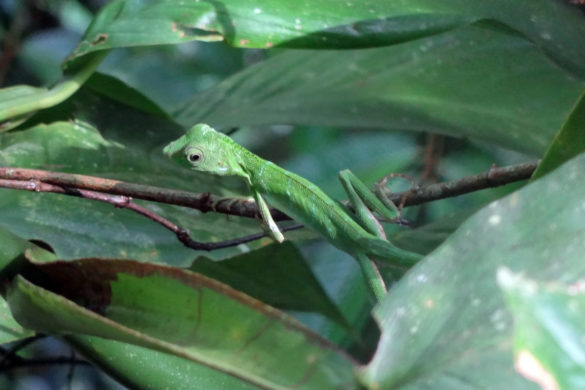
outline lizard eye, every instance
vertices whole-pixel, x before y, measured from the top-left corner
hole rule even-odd
[[[190,148],[188,149],[187,149],[185,154],[188,161],[193,164],[198,164],[202,162],[204,158],[203,152],[200,149],[196,148]]]

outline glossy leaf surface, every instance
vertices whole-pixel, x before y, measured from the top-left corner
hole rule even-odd
[[[561,167],[554,176],[550,175],[484,208],[464,223],[453,235],[399,281],[384,301],[375,308],[374,313],[382,329],[382,337],[374,359],[362,372],[363,381],[370,386],[379,388],[422,389],[427,387],[458,389],[487,386],[532,389],[537,388],[515,372],[513,357],[513,319],[496,281],[497,269],[502,266],[536,280],[560,281],[571,284],[585,277],[585,264],[582,260],[585,249],[585,212],[582,195],[585,190],[585,182],[579,179],[585,160],[583,153]],[[485,376],[485,367],[490,367],[491,376]]]
[[[429,131],[484,140],[516,150],[532,153],[542,153],[583,89],[585,84],[551,63],[530,43],[507,32],[499,32],[483,27],[470,27],[452,32],[394,46],[363,50],[333,51],[294,51],[283,53],[233,75],[217,85],[197,95],[175,113],[176,119],[186,127],[203,121],[219,128],[249,125],[290,124],[355,127],[368,127],[398,130]]]
[[[199,1],[187,3],[179,0],[116,0],[107,5],[94,20],[81,42],[67,60],[66,66],[70,66],[73,61],[89,53],[119,47],[178,43],[193,40],[224,40],[232,46],[266,48],[276,46],[306,48],[373,47],[416,39],[478,22],[496,22],[518,32],[539,46],[557,62],[584,76],[585,62],[581,54],[585,48],[585,44],[579,37],[585,34],[585,28],[577,11],[559,3],[542,0],[511,2],[499,0],[472,3],[462,0],[449,0],[445,1],[421,0],[402,2],[387,0],[359,2],[326,0],[316,3],[310,0],[218,1]]]

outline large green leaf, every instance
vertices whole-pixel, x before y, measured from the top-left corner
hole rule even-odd
[[[167,118],[167,114],[158,106],[143,95],[117,79],[108,75],[96,72],[91,76],[87,82],[87,85],[91,90],[96,91],[101,95],[113,100],[126,106],[132,107],[150,114]]]
[[[18,259],[31,244],[22,238],[17,236],[7,229],[1,228],[0,226],[0,273],[4,270],[14,261]]]
[[[470,27],[452,32],[390,47],[362,50],[334,51],[297,51],[284,53],[242,71],[189,100],[176,114],[177,120],[186,126],[202,121],[221,128],[246,125],[293,124],[375,127],[400,130],[431,131],[486,140],[512,149],[540,154],[585,86],[565,71],[553,65],[530,43],[514,35],[481,27]]]
[[[153,99],[162,107],[169,112],[197,93],[201,92],[242,68],[244,59],[255,53],[244,49],[239,50],[223,44],[194,41],[194,42],[177,45],[151,46],[138,49],[134,48],[120,49],[111,54],[98,70],[101,72],[119,78]]]
[[[82,101],[99,110],[93,115],[109,117],[109,121],[101,119],[106,139],[96,129],[81,122],[56,122],[49,125],[39,125],[26,130],[7,134],[0,138],[0,165],[88,174],[165,187],[185,189],[196,192],[229,193],[229,185],[224,185],[218,180],[206,175],[192,175],[162,155],[161,146],[180,132],[162,119],[140,114],[127,108],[114,113],[104,108],[112,104],[103,99],[101,105],[89,96]],[[31,193],[13,190],[1,189],[0,206],[3,210],[0,225],[23,237],[42,240],[52,246],[61,259],[88,257],[139,258],[144,261],[167,262],[177,265],[187,265],[197,254],[182,245],[172,233],[141,216],[126,210],[119,210],[110,205],[61,195]],[[202,214],[198,211],[176,207],[150,204],[160,214],[189,229],[196,240],[203,241],[217,241],[259,232],[261,228],[257,222],[246,218],[233,218],[227,224],[225,217],[214,213]],[[212,252],[215,259],[243,252],[247,247],[241,247]],[[158,124],[167,128],[171,134],[155,131]],[[266,244],[268,240],[249,244],[248,248]],[[121,119],[124,115],[128,124]]]
[[[439,2],[432,0],[413,0],[406,2],[387,0],[360,2],[342,2],[335,0],[323,0],[316,3],[310,0],[267,0],[250,2],[245,0],[184,2],[180,0],[116,0],[107,5],[94,20],[81,42],[67,60],[66,66],[88,53],[120,47],[177,43],[192,40],[224,40],[234,46],[264,48],[276,46],[304,48],[368,47],[384,45],[418,38],[484,20],[497,21],[522,34],[549,53],[556,61],[585,76],[585,61],[581,54],[585,49],[585,27],[577,10],[556,2],[537,0],[511,2],[503,0],[472,2],[461,0],[448,0]]]
[[[516,368],[525,377],[537,383],[544,389],[580,389],[585,387],[585,348],[583,340],[585,333],[583,318],[585,311],[585,279],[581,279],[569,286],[551,283],[539,283],[512,272],[505,268],[498,270],[498,282],[504,292],[507,303],[514,318],[514,325],[516,357]]]
[[[9,308],[7,303],[2,296],[0,298],[0,345],[12,342],[28,337],[32,336],[34,332],[28,329],[23,328],[14,318]]]
[[[61,195],[30,193],[20,191],[3,189],[0,204],[3,211],[0,224],[23,237],[42,240],[50,245],[62,259],[96,255],[109,255],[113,257],[124,257],[141,254],[145,260],[156,258],[161,254],[156,253],[173,244],[175,240],[170,234],[165,237],[164,230],[129,212],[115,212],[114,207],[87,200],[77,199]],[[22,131],[5,135],[0,140],[0,162],[5,166],[52,169],[67,172],[90,173],[112,177],[112,170],[116,166],[127,171],[141,165],[143,172],[148,171],[147,166],[140,163],[145,161],[141,155],[126,148],[120,144],[105,140],[97,130],[82,123],[57,122],[50,125],[41,125]],[[108,221],[108,229],[99,226],[98,221]],[[156,234],[160,238],[157,249],[153,238]],[[156,165],[152,164],[152,176],[157,174]]]
[[[55,122],[49,125],[38,125],[19,132],[4,135],[0,140],[0,160],[2,165],[45,169],[86,174],[193,191],[230,195],[238,194],[238,187],[228,180],[219,180],[208,175],[195,175],[179,167],[162,155],[160,147],[182,131],[163,117],[152,103],[134,95],[114,80],[101,78],[90,79],[90,86],[106,80],[117,92],[143,111],[121,105],[86,89],[80,92],[67,107],[58,107],[43,114],[58,119],[73,113],[97,125],[102,132],[81,122]],[[42,240],[53,248],[61,261],[85,257],[114,258],[139,258],[144,261],[186,266],[201,253],[186,249],[173,234],[145,218],[131,212],[93,201],[52,194],[41,194],[3,189],[0,205],[4,211],[0,220],[0,224],[24,237]],[[230,217],[214,213],[203,214],[194,210],[151,203],[143,203],[152,210],[189,229],[193,238],[200,241],[219,241],[262,231],[260,224],[253,219]],[[272,292],[273,303],[280,299],[281,308],[323,312],[343,324],[342,318],[323,292],[308,269],[298,272],[289,269],[287,274],[273,280],[283,280],[292,276],[304,287],[305,294],[310,287],[313,295],[309,297],[297,294],[293,297]],[[244,253],[270,243],[269,238],[255,242],[204,254],[216,260]],[[270,258],[300,260],[285,246],[272,246]],[[264,285],[261,272],[250,272],[245,279],[249,285]],[[309,232],[287,233],[289,239],[310,236]],[[287,284],[276,282],[282,289]],[[154,117],[146,111],[157,113]],[[216,269],[225,266],[217,264]]]
[[[16,319],[27,328],[53,333],[79,333],[108,338],[139,345],[179,356],[260,387],[282,389],[294,387],[304,389],[354,388],[353,369],[355,363],[345,354],[285,314],[229,287],[198,274],[173,268],[129,261],[87,259],[82,261],[46,263],[40,266],[54,292],[41,288],[19,276],[8,289],[7,300]]]
[[[435,389],[502,388],[531,389],[537,388],[514,371],[512,318],[496,281],[497,267],[505,266],[534,280],[558,281],[569,284],[583,279],[585,275],[585,208],[583,202],[585,182],[580,179],[585,161],[583,153],[557,170],[555,175],[549,175],[486,207],[469,219],[446,241],[398,282],[383,302],[376,307],[374,313],[382,329],[380,344],[372,362],[362,370],[362,379],[368,386],[384,389],[421,389],[431,387]],[[486,366],[491,374],[486,377]]]

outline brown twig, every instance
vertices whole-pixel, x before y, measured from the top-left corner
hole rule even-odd
[[[13,356],[10,361],[1,367],[0,368],[0,373],[15,369],[29,367],[34,367],[50,365],[68,364],[77,365],[92,366],[89,362],[85,360],[63,356],[51,358],[27,359],[23,358],[19,356]]]
[[[406,201],[411,194],[417,187],[415,179],[409,175],[398,173],[391,173],[378,180],[376,184],[375,183],[376,194],[381,197],[385,197],[390,203],[395,205],[398,204],[397,209],[400,214],[405,206]],[[393,196],[392,192],[387,188],[387,184],[390,179],[396,178],[397,177],[404,179],[411,183],[411,189],[401,192],[399,202],[391,200]]]
[[[22,339],[15,343],[11,348],[7,349],[2,349],[1,353],[2,355],[2,359],[0,359],[0,373],[9,362],[15,359],[22,359],[16,354],[21,350],[28,346],[28,345],[46,337],[44,334],[38,334],[36,335]]]
[[[18,352],[37,341],[43,339],[48,336],[39,333],[33,336],[17,341],[9,348],[0,347],[0,373],[20,368],[31,367],[60,364],[83,365],[91,365],[88,361],[75,358],[73,350],[72,352],[72,356],[68,357],[62,356],[49,358],[29,359],[18,355]]]
[[[14,180],[0,179],[0,187],[24,190],[35,192],[46,192],[62,194],[84,198],[110,204],[116,207],[131,210],[148,218],[173,232],[177,237],[186,247],[196,250],[201,250],[210,251],[235,246],[257,240],[267,236],[266,233],[259,233],[226,241],[216,242],[199,242],[192,239],[189,234],[189,231],[179,226],[146,208],[139,205],[133,202],[131,197],[123,195],[113,195],[95,191],[61,186],[53,184],[42,182],[38,180]],[[304,226],[300,224],[287,225],[279,229],[284,232],[299,229]]]
[[[208,193],[200,194],[136,184],[89,176],[20,168],[0,167],[0,187],[38,192],[50,192],[96,200],[134,211],[160,224],[174,233],[183,244],[192,249],[209,251],[238,245],[256,240],[266,236],[264,232],[236,239],[212,243],[198,242],[190,238],[188,230],[133,202],[131,198],[136,198],[170,204],[185,206],[205,211],[213,210],[222,213],[247,217],[256,217],[257,211],[254,203],[244,199],[229,199],[217,197]],[[528,179],[538,164],[537,161],[500,168],[493,167],[488,171],[481,174],[450,182],[434,184],[415,188],[402,193],[396,193],[388,195],[390,201],[405,207],[463,194],[486,188],[491,188],[518,181]],[[291,219],[283,213],[277,210],[271,210],[276,220]],[[281,228],[282,232],[303,228],[302,224],[294,224]]]
[[[448,182],[438,183],[422,186],[407,191],[410,192],[403,201],[405,193],[396,193],[389,195],[389,199],[395,203],[404,202],[405,207],[418,205],[432,201],[453,197],[483,189],[498,187],[507,184],[529,179],[540,161],[533,161],[525,163],[504,167],[493,166],[488,171],[461,179]]]
[[[30,184],[16,184],[16,181],[36,181],[63,187],[89,190],[109,194],[126,196],[132,198],[182,206],[197,209],[203,212],[213,211],[225,214],[253,218],[258,215],[255,203],[246,199],[228,199],[206,193],[197,193],[145,185],[129,183],[115,180],[90,176],[21,168],[0,167],[0,179],[8,179],[10,182],[4,183],[0,180],[0,187],[30,190]],[[422,186],[408,191],[404,206],[406,207],[489,188],[529,179],[538,164],[538,160],[500,168],[494,167],[483,173],[453,181]],[[290,218],[280,211],[275,209],[271,209],[272,216],[276,221],[289,220]],[[389,195],[391,201],[399,205],[406,192],[402,192]]]
[[[207,193],[198,193],[124,182],[116,180],[84,175],[20,168],[0,167],[0,179],[19,180],[23,181],[34,180],[63,187],[90,190],[110,194],[127,196],[133,198],[188,207],[205,212],[213,211],[225,214],[253,218],[258,215],[255,203],[246,199],[228,199]],[[275,221],[290,220],[285,214],[275,209],[271,209],[271,213]]]

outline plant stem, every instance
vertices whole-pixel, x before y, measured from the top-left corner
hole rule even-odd
[[[266,236],[265,232],[221,242],[202,243],[191,239],[187,230],[171,222],[157,214],[133,202],[132,198],[190,207],[204,212],[214,211],[226,214],[254,218],[258,215],[255,203],[247,199],[227,199],[205,193],[201,194],[144,185],[123,182],[115,180],[89,176],[20,168],[0,167],[0,187],[37,192],[50,192],[91,199],[111,204],[117,207],[129,209],[155,221],[174,233],[183,244],[192,249],[209,251],[234,246],[256,240]],[[538,161],[501,168],[492,167],[489,171],[452,182],[433,184],[412,189],[403,193],[389,194],[389,199],[394,202],[410,206],[497,186],[528,179],[538,164]],[[271,213],[276,221],[289,220],[290,218],[280,211],[272,209]],[[302,228],[301,223],[279,228],[284,232]],[[369,269],[370,276],[374,277],[377,270]],[[371,264],[363,263],[362,267],[370,268]]]
[[[268,236],[263,232],[229,240],[218,242],[199,242],[194,240],[190,237],[188,229],[183,228],[146,208],[134,203],[130,197],[122,195],[113,195],[84,189],[63,187],[48,183],[44,183],[37,180],[31,180],[27,181],[0,179],[0,187],[31,191],[32,192],[44,192],[55,193],[84,198],[110,204],[116,207],[131,210],[148,218],[173,232],[182,243],[187,247],[196,250],[200,250],[211,251],[235,246],[257,240]],[[295,230],[302,228],[303,224],[293,224],[278,228],[283,232]]]
[[[0,185],[2,187],[28,190],[27,186],[22,184],[16,185],[16,181],[25,181],[33,180],[64,187],[89,190],[116,195],[123,195],[133,198],[187,207],[197,209],[203,212],[213,211],[225,214],[251,218],[255,218],[258,214],[255,203],[247,199],[229,199],[206,193],[198,193],[124,182],[116,180],[83,175],[22,168],[0,167],[0,179],[12,180]],[[538,160],[500,168],[494,167],[483,173],[458,180],[416,187],[404,192],[389,194],[389,199],[399,205],[403,200],[405,207],[416,205],[480,190],[487,188],[491,188],[529,179],[538,164]],[[275,209],[271,209],[271,213],[275,221],[289,220],[290,218],[283,213]]]
[[[538,165],[539,161],[535,161],[503,167],[492,166],[488,171],[461,179],[447,182],[430,184],[423,186],[419,186],[407,191],[388,195],[389,200],[396,204],[400,204],[404,200],[404,207],[413,206],[433,201],[457,196],[489,188],[493,188],[512,183],[529,179]]]

